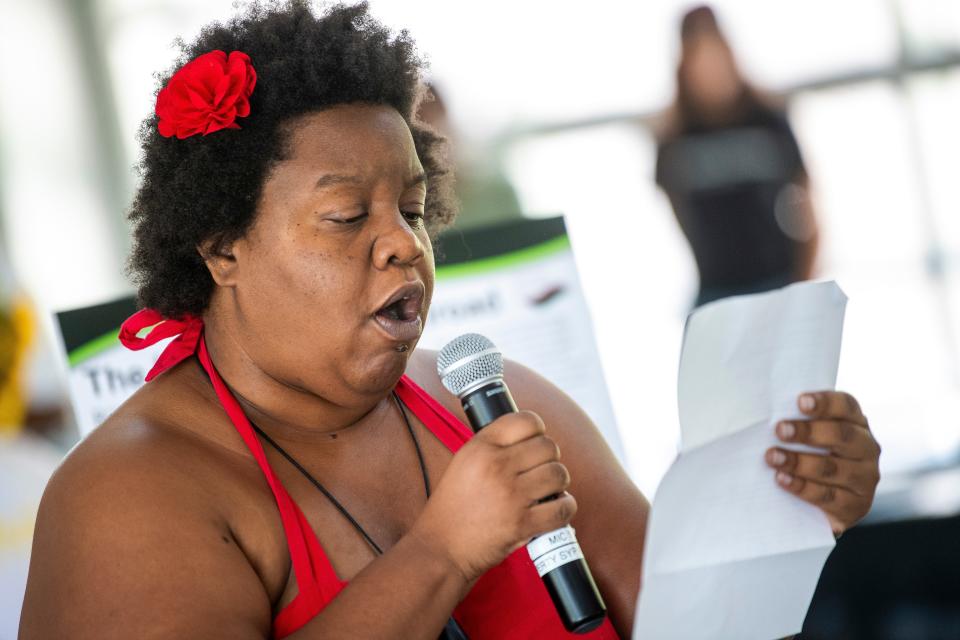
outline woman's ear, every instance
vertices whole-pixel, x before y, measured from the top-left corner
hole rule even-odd
[[[217,285],[225,287],[234,287],[238,264],[234,251],[235,241],[227,241],[221,236],[215,236],[202,241],[196,248],[199,254],[204,261],[213,279]]]

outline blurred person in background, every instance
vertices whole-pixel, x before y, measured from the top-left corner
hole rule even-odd
[[[431,126],[448,141],[456,173],[455,192],[461,208],[453,225],[460,230],[493,225],[498,223],[520,219],[524,217],[515,191],[498,160],[497,153],[475,149],[467,150],[451,121],[446,104],[435,83],[428,83],[426,96],[419,108],[418,116],[421,121]]]
[[[747,84],[712,10],[702,6],[688,12],[681,21],[681,54],[677,74],[676,99],[660,130],[655,178],[670,200],[680,226],[689,243],[698,268],[700,284],[695,306],[729,296],[767,291],[812,277],[817,246],[817,226],[809,196],[809,182],[795,137],[780,106]]]

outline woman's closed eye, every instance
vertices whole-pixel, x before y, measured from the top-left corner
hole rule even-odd
[[[404,217],[412,227],[417,228],[424,224],[424,213],[420,211],[407,210],[401,212]]]
[[[338,214],[324,218],[328,221],[338,225],[349,226],[359,225],[369,217],[370,213],[365,211],[358,214]],[[424,214],[422,210],[417,210],[417,208],[422,209],[423,205],[410,205],[410,207],[401,210],[400,213],[411,227],[418,228],[424,224]]]
[[[331,221],[340,224],[346,224],[350,225],[355,224],[361,222],[367,218],[369,214],[365,212],[354,216],[346,217],[341,217],[327,218]]]

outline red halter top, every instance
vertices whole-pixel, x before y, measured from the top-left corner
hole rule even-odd
[[[202,322],[196,317],[170,321],[151,309],[144,309],[130,317],[121,327],[120,340],[128,349],[139,350],[176,335],[146,377],[146,382],[194,354],[209,376],[219,401],[259,466],[278,506],[298,588],[298,596],[274,616],[273,637],[279,640],[297,631],[321,611],[348,584],[338,577],[313,530],[268,463],[263,447],[242,409],[219,375],[211,360],[202,335]],[[608,618],[598,629],[584,635],[575,635],[566,631],[526,550],[521,548],[482,576],[452,614],[471,640],[551,640],[556,639],[619,640]],[[472,431],[411,380],[403,375],[395,389],[402,401],[453,454],[473,435]],[[150,328],[146,336],[137,335]]]

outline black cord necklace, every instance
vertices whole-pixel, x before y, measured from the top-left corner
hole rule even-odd
[[[265,441],[281,455],[324,495],[328,500],[348,521],[374,551],[378,555],[383,555],[383,550],[335,496],[301,464],[252,421],[250,421],[251,426]],[[420,445],[406,411],[405,405],[395,391],[392,394],[414,445],[423,480],[426,497],[429,499],[431,492],[429,479],[424,458]],[[452,616],[446,624],[442,633],[438,640],[467,640],[467,636]]]
[[[383,555],[383,550],[335,496],[294,458],[257,425],[251,421],[254,430],[272,447],[279,453],[325,496],[332,505],[344,516],[375,552],[379,555]],[[417,438],[407,415],[403,403],[394,391],[393,396],[404,419],[405,425],[414,445],[424,484],[426,497],[429,498],[431,493],[429,480],[423,455]]]

